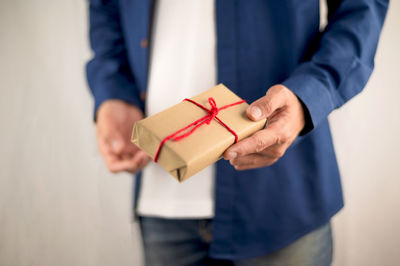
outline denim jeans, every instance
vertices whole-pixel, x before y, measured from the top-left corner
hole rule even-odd
[[[144,249],[145,266],[183,266],[212,265],[253,266],[263,265],[268,266],[274,266],[278,265],[283,266],[326,266],[331,265],[332,259],[332,235],[330,222],[327,224],[304,236],[293,243],[277,251],[258,257],[234,261],[220,260],[213,259],[208,256],[209,249],[212,237],[210,232],[212,220],[178,219],[168,219],[144,217],[140,217],[140,225]]]

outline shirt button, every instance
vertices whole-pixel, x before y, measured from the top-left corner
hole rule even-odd
[[[140,94],[140,99],[143,101],[145,101],[146,97],[146,92],[142,91]]]
[[[148,46],[148,40],[145,38],[141,40],[140,45],[142,48],[147,48]]]

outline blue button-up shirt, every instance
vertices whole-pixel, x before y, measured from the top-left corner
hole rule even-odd
[[[281,248],[329,221],[332,216],[343,207],[340,179],[327,117],[333,110],[340,107],[363,89],[373,69],[375,52],[389,1],[381,0],[328,0],[328,25],[321,33],[319,27],[319,0],[216,0],[216,9],[218,81],[226,85],[241,97],[251,102],[265,95],[267,88],[280,82],[294,92],[303,103],[307,117],[306,128],[278,162],[271,166],[252,170],[237,171],[228,163],[222,160],[217,163],[215,201],[215,215],[212,232],[211,256],[228,259],[235,259],[259,256]],[[147,88],[149,53],[148,45],[151,34],[151,24],[154,2],[150,0],[90,0],[90,40],[95,55],[87,66],[88,81],[95,100],[95,112],[103,101],[110,99],[121,99],[144,109],[144,94]]]

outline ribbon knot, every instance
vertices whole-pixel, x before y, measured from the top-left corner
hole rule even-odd
[[[208,100],[211,107],[211,109],[209,111],[209,117],[206,122],[209,125],[212,120],[218,115],[219,109],[218,109],[215,101],[211,96]]]
[[[207,99],[211,107],[212,108],[208,109],[202,105],[190,99],[184,99],[184,101],[188,101],[196,105],[201,108],[207,112],[207,114],[199,119],[179,130],[166,137],[161,141],[159,145],[155,156],[153,161],[157,162],[160,153],[163,146],[165,142],[169,140],[178,141],[189,136],[201,126],[205,124],[209,125],[214,118],[230,132],[234,135],[235,139],[235,144],[238,140],[238,137],[236,133],[217,117],[218,113],[222,110],[235,105],[245,102],[245,100],[243,100],[218,108],[214,99],[211,97]]]

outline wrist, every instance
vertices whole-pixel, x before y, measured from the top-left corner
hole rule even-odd
[[[97,110],[96,117],[98,118],[102,116],[105,114],[112,112],[116,112],[127,111],[135,113],[139,116],[143,117],[143,113],[141,109],[137,106],[122,100],[118,99],[110,99],[101,103],[98,109]]]

